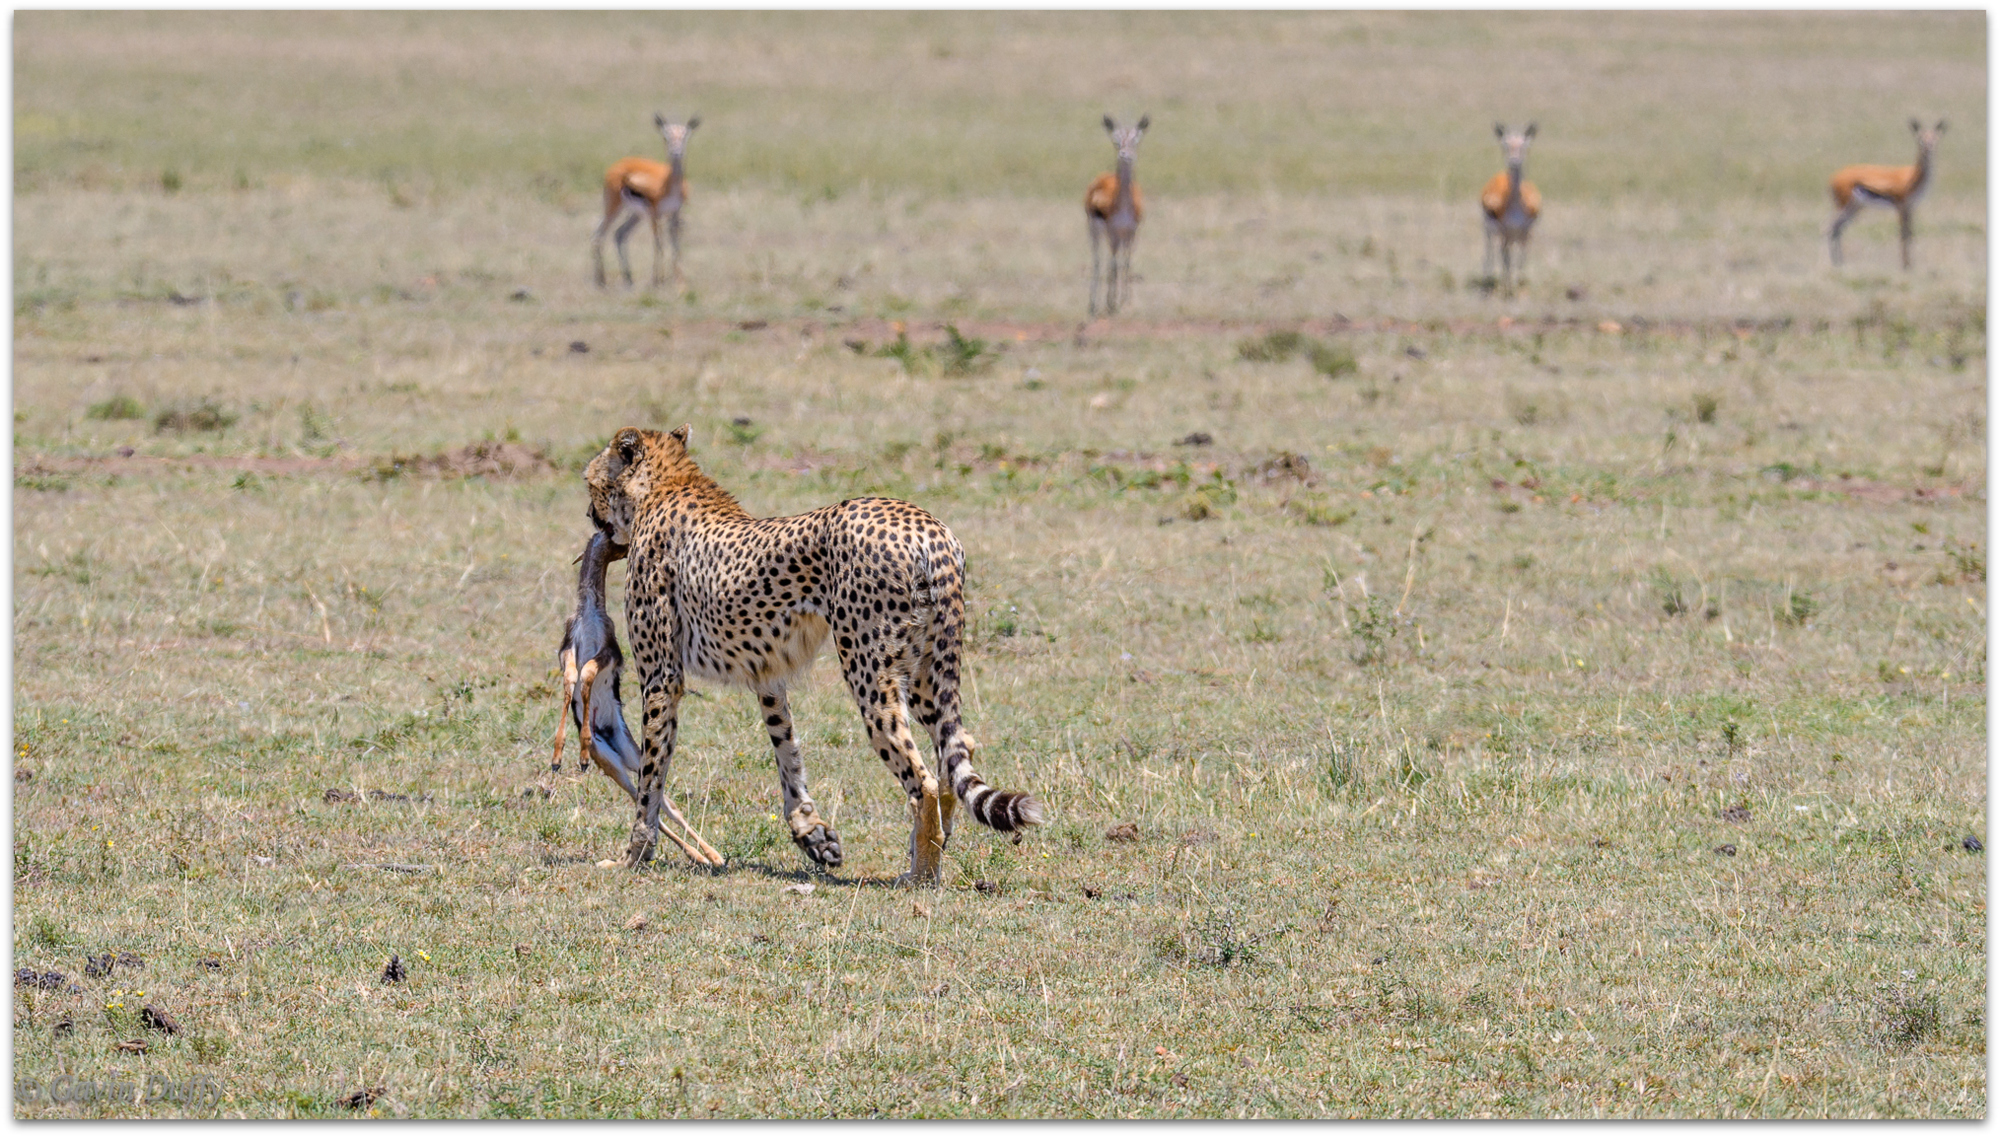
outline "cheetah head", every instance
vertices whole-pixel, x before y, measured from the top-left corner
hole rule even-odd
[[[686,424],[668,433],[628,427],[617,432],[604,450],[590,461],[584,474],[590,497],[588,515],[593,525],[610,539],[622,555],[629,546],[636,506],[652,495],[657,471],[688,462],[686,445],[691,427]]]

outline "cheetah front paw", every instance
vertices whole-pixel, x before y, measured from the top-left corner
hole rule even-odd
[[[635,870],[653,859],[657,843],[651,840],[634,840],[628,849],[625,859],[625,866]]]
[[[837,868],[843,863],[843,855],[837,832],[820,822],[803,835],[795,835],[794,841],[810,860],[824,868]]]
[[[814,808],[809,804],[796,808],[788,818],[794,842],[812,862],[824,868],[836,868],[843,863],[843,855],[838,835],[834,829],[818,816]]]

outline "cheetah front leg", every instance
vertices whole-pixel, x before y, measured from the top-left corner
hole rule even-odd
[[[643,709],[643,764],[638,785],[637,812],[626,857],[627,866],[635,869],[652,858],[657,844],[661,807],[665,797],[666,779],[673,755],[677,731],[678,707],[684,692],[684,680],[676,667],[655,682],[645,682]]]
[[[779,776],[784,814],[794,842],[813,863],[828,869],[838,867],[844,859],[838,835],[832,826],[819,815],[807,787],[801,752],[795,736],[785,689],[782,684],[766,684],[756,688],[761,710],[774,750],[774,757]]]

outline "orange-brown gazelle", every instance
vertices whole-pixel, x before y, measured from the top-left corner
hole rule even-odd
[[[661,223],[663,216],[672,247],[674,280],[683,280],[680,262],[680,213],[689,196],[683,172],[684,149],[691,133],[700,124],[699,116],[691,116],[684,124],[668,122],[664,116],[656,113],[655,124],[666,144],[668,161],[664,163],[640,157],[626,157],[608,168],[604,182],[604,216],[592,239],[596,282],[601,288],[606,282],[602,253],[603,241],[616,223],[614,241],[625,284],[632,285],[632,276],[625,245],[628,235],[642,218],[650,221],[655,251],[652,282],[656,287],[663,282],[661,264],[663,257]]]
[[[1501,144],[1507,169],[1492,176],[1482,189],[1481,201],[1486,233],[1484,276],[1493,278],[1493,254],[1496,240],[1500,248],[1503,282],[1513,271],[1512,249],[1517,245],[1521,248],[1521,269],[1525,270],[1529,233],[1541,210],[1541,196],[1535,186],[1522,177],[1527,150],[1536,133],[1536,126],[1532,122],[1520,133],[1510,135],[1502,124],[1495,123],[1495,134]]]
[[[1090,184],[1085,201],[1092,245],[1092,268],[1089,313],[1092,318],[1099,313],[1100,244],[1109,241],[1110,263],[1104,287],[1103,311],[1115,315],[1123,297],[1129,297],[1131,249],[1143,214],[1143,200],[1134,176],[1137,147],[1149,125],[1149,115],[1142,116],[1135,126],[1121,129],[1107,113],[1102,122],[1117,152],[1116,172],[1101,174]]]
[[[1830,190],[1838,211],[1827,229],[1832,262],[1836,267],[1842,264],[1841,233],[1845,226],[1866,207],[1872,205],[1896,209],[1899,220],[1902,266],[1906,271],[1911,267],[1912,209],[1929,185],[1934,149],[1946,125],[1942,119],[1928,130],[1914,117],[1909,124],[1918,145],[1917,162],[1911,166],[1852,165],[1838,170],[1830,181]]]

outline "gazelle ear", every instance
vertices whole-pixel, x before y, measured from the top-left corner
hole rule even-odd
[[[691,115],[686,124],[686,129],[691,132],[700,125],[701,121],[700,117]]]
[[[669,432],[669,436],[680,442],[685,450],[691,433],[691,424],[685,423]]]
[[[1496,138],[1504,140],[1505,136],[1505,129],[1502,123],[1496,121],[1494,124],[1494,133]]]
[[[1531,139],[1535,137],[1536,131],[1536,124],[1532,122],[1525,129],[1523,137],[1527,139]]]
[[[1103,123],[1104,127],[1108,133],[1115,132],[1115,124],[1111,116],[1108,113],[1103,116]]]
[[[1142,133],[1149,128],[1150,118],[1149,114],[1143,114],[1137,124],[1137,129]]]
[[[667,124],[667,120],[663,114],[656,112],[654,118],[656,129],[663,129]]]

